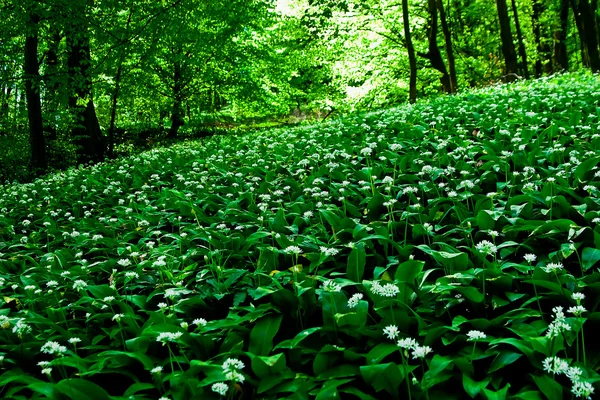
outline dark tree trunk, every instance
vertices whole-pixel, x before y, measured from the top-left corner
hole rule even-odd
[[[428,9],[430,17],[428,30],[427,34],[428,38],[428,53],[419,53],[419,55],[429,60],[432,67],[441,73],[440,81],[443,92],[451,93],[450,79],[443,59],[437,43],[437,9],[436,0],[428,0]]]
[[[597,40],[599,44],[600,42],[600,17],[598,14],[598,0],[591,0],[590,6],[593,14],[595,18],[595,22],[597,33]]]
[[[529,77],[527,58],[525,46],[521,29],[518,17],[518,12],[515,0],[511,0],[511,4],[514,18],[519,50],[521,61],[521,70],[525,78],[528,79]]]
[[[113,93],[111,97],[111,106],[110,121],[108,133],[108,139],[107,154],[109,158],[114,158],[115,132],[116,113],[118,102],[118,98],[120,90],[120,81],[122,73],[122,59],[120,63],[119,63],[115,77],[115,87]]]
[[[590,61],[588,51],[586,44],[583,22],[577,5],[576,0],[569,0],[569,3],[573,12],[575,22],[580,40],[580,48],[581,52],[582,64],[585,68],[590,66]]]
[[[536,44],[536,50],[537,54],[535,64],[535,76],[540,77],[543,71],[542,64],[542,52],[541,25],[539,19],[543,11],[542,6],[541,0],[534,0],[532,7],[532,29],[533,27],[534,40]]]
[[[450,91],[455,94],[458,90],[458,86],[455,64],[454,53],[452,43],[452,39],[449,27],[447,21],[445,10],[443,4],[443,0],[437,0],[437,5],[440,15],[440,21],[445,40],[445,45],[448,61],[448,66],[450,78]]]
[[[95,110],[90,69],[91,63],[90,41],[86,26],[81,24],[81,20],[85,21],[85,3],[75,3],[78,8],[75,12],[81,19],[73,17],[73,21],[78,22],[71,25],[67,37],[67,46],[69,50],[67,63],[70,81],[70,88],[69,107],[74,117],[75,125],[72,130],[73,139],[78,146],[77,155],[77,162],[82,163],[103,161],[106,146]]]
[[[414,46],[412,40],[410,29],[409,19],[408,0],[402,0],[403,28],[404,26],[405,41],[409,59],[409,67],[410,71],[409,82],[409,103],[416,103],[417,88],[416,87],[417,71],[416,58]]]
[[[45,111],[50,117],[49,121],[47,121],[44,129],[47,137],[50,140],[57,140],[57,130],[54,124],[54,116],[58,111],[60,104],[60,99],[59,95],[60,91],[59,77],[58,76],[59,70],[58,53],[60,42],[62,38],[59,31],[55,30],[48,45],[48,49],[46,53],[46,72],[45,81],[46,87],[45,100]]]
[[[171,116],[171,127],[167,136],[169,138],[176,138],[179,128],[184,124],[183,117],[184,113],[183,108],[183,83],[182,76],[181,65],[180,61],[174,61],[173,88],[173,96],[174,100],[172,113]]]
[[[123,71],[123,65],[128,46],[124,46],[126,47],[120,50],[119,59],[117,69],[115,76],[115,87],[111,99],[110,122],[108,132],[108,141],[107,152],[109,158],[114,158],[115,132],[116,113],[118,104],[118,98],[120,91],[120,84]],[[126,25],[126,31],[129,29],[133,12],[131,9],[130,11]],[[125,42],[121,42],[123,45]]]
[[[568,55],[566,41],[568,30],[568,24],[569,4],[568,0],[561,0],[560,5],[560,24],[558,29],[554,33],[554,69],[559,70],[567,71],[569,67],[568,62]]]
[[[505,81],[514,81],[517,77],[517,59],[511,30],[507,7],[506,0],[496,0],[497,10],[499,21],[501,41],[502,43],[502,51],[505,63]]]
[[[8,120],[10,108],[10,100],[13,89],[12,86],[7,86],[2,88],[2,102],[0,106],[0,123],[4,124]]]
[[[39,175],[46,171],[47,167],[47,163],[45,141],[44,135],[40,93],[39,89],[41,80],[39,72],[38,58],[38,24],[40,19],[39,15],[31,12],[29,16],[28,27],[29,32],[25,40],[24,57],[25,90],[30,137],[31,151],[31,167],[34,175]]]
[[[584,37],[591,68],[593,72],[600,72],[600,55],[598,49],[598,40],[596,23],[596,19],[588,0],[579,0],[579,11],[581,15],[581,19],[583,28],[583,37]]]

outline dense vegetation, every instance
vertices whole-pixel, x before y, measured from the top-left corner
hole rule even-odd
[[[583,69],[600,71],[598,0],[279,0],[47,0],[0,0],[0,181],[27,181],[51,170],[128,155],[180,136],[204,136],[233,130],[298,121],[394,106],[421,98],[496,83]]]
[[[332,399],[336,398],[381,399],[558,399],[591,396],[599,380],[600,346],[594,339],[600,323],[599,224],[600,80],[591,74],[567,74],[525,83],[519,82],[307,126],[209,138],[148,151],[135,156],[50,175],[27,184],[6,185],[0,188],[0,383],[2,398],[141,399]]]

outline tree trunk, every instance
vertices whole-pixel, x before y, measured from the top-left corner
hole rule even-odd
[[[174,100],[172,113],[171,118],[171,127],[167,136],[169,138],[174,138],[177,136],[178,130],[184,123],[183,120],[183,95],[182,91],[183,87],[181,67],[180,61],[174,61],[173,88],[173,96]]]
[[[120,85],[123,69],[124,58],[129,46],[126,46],[120,50],[117,69],[115,77],[115,87],[111,99],[110,122],[108,132],[108,144],[107,151],[109,159],[114,157],[115,131],[116,114],[120,89]],[[133,13],[133,8],[129,13],[126,25],[126,31],[130,30],[129,29]],[[122,45],[126,42],[122,41]]]
[[[428,0],[428,9],[430,16],[429,25],[427,34],[428,38],[428,52],[425,54],[419,53],[419,55],[429,60],[432,67],[441,73],[440,81],[443,92],[451,93],[450,79],[443,59],[437,43],[437,32],[438,28],[437,23],[437,9],[436,0]]]
[[[598,49],[598,40],[596,24],[596,19],[593,14],[592,9],[588,1],[589,0],[579,0],[579,11],[581,15],[581,19],[584,32],[583,34],[592,72],[600,72],[600,55]]]
[[[82,26],[81,19],[85,20],[85,4],[81,1],[75,5],[80,19],[72,18],[79,24],[71,23],[71,29],[67,36],[67,46],[69,50],[67,63],[71,85],[70,89],[69,106],[74,116],[75,124],[72,130],[72,135],[78,147],[77,154],[78,163],[97,162],[104,160],[105,145],[98,119],[95,110],[93,99],[92,82],[90,70],[91,58],[90,41],[86,25]]]
[[[416,58],[414,46],[412,40],[410,29],[409,19],[408,0],[402,0],[402,5],[403,23],[405,38],[406,46],[408,54],[409,60],[410,77],[409,78],[409,103],[416,103],[416,98],[417,90],[416,85],[417,71]]]
[[[58,77],[59,68],[58,57],[59,46],[62,39],[60,32],[55,28],[51,39],[48,44],[48,49],[46,53],[46,69],[45,82],[46,86],[45,97],[45,111],[50,117],[44,129],[47,137],[50,140],[57,140],[57,131],[54,117],[58,111],[60,106],[60,99],[59,95],[60,91],[60,85]]]
[[[445,46],[448,60],[448,64],[450,79],[450,91],[455,94],[458,90],[458,86],[455,64],[454,53],[452,43],[452,39],[449,27],[447,21],[445,10],[443,4],[443,0],[437,0],[437,5],[440,15],[440,20],[445,40]]]
[[[559,70],[568,71],[568,55],[566,43],[568,28],[568,24],[569,4],[568,0],[561,0],[560,5],[560,24],[558,29],[554,33],[554,69]]]
[[[598,14],[598,0],[591,0],[590,7],[591,7],[592,15],[594,15],[597,34],[597,40],[599,44],[600,42],[600,17]]]
[[[500,28],[500,33],[502,45],[502,51],[505,63],[505,81],[514,81],[517,77],[517,59],[511,30],[507,7],[506,0],[496,0],[497,10]]]
[[[525,46],[521,29],[518,17],[518,12],[515,0],[511,0],[511,4],[514,18],[519,50],[521,61],[521,70],[527,80],[529,77],[527,58]]]
[[[31,151],[31,167],[34,175],[39,175],[46,171],[47,167],[47,163],[40,94],[39,86],[41,81],[39,71],[38,58],[38,24],[41,17],[32,11],[29,15],[28,28],[29,31],[25,40],[24,57],[25,91],[27,106],[27,112],[29,124]]]
[[[569,0],[569,3],[572,9],[577,29],[578,34],[580,39],[580,48],[581,52],[582,64],[585,68],[590,66],[590,61],[584,33],[584,28],[580,13],[577,5],[576,0]]]

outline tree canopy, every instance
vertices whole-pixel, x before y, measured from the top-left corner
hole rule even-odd
[[[153,138],[175,138],[183,134],[208,134],[220,127],[230,128],[269,122],[286,122],[310,118],[325,118],[333,113],[384,107],[437,94],[455,92],[479,86],[585,68],[600,71],[598,0],[235,0],[198,1],[194,0],[50,0],[45,2],[1,0],[0,42],[4,51],[0,55],[0,140],[4,142],[0,180],[34,176],[53,168],[103,160]]]

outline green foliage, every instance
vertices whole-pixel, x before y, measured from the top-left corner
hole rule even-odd
[[[152,150],[109,163],[54,174],[25,185],[0,186],[0,385],[6,398],[206,398],[315,399],[344,398],[481,398],[559,399],[571,392],[587,396],[600,380],[597,370],[600,350],[591,336],[598,326],[600,208],[598,167],[600,84],[596,75],[561,75],[527,83],[516,83],[314,125],[213,137]]]

